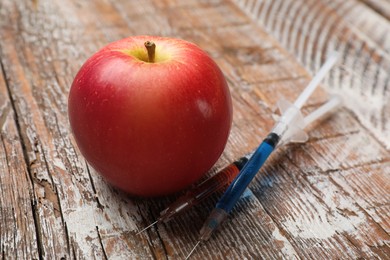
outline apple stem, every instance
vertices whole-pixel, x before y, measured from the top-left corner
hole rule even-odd
[[[155,59],[155,50],[156,46],[154,42],[150,41],[146,41],[144,44],[147,50],[148,56],[148,62],[153,63],[154,63]]]

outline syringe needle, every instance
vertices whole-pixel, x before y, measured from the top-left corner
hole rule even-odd
[[[198,246],[200,244],[201,240],[198,240],[198,241],[190,252],[186,257],[185,260],[188,260]]]
[[[158,223],[159,221],[159,219],[157,220],[146,227],[137,233],[135,234],[137,235],[152,227],[154,225]]]

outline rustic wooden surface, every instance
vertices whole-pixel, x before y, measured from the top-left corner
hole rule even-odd
[[[194,42],[210,53],[227,76],[234,104],[234,120],[230,137],[224,154],[209,174],[253,149],[273,125],[272,111],[277,100],[283,97],[292,101],[309,80],[331,49],[336,48],[341,52],[343,65],[329,75],[322,89],[318,90],[305,108],[309,112],[327,99],[326,91],[340,93],[345,97],[347,105],[310,132],[310,140],[305,144],[282,147],[259,173],[246,194],[222,228],[193,254],[193,259],[277,259],[281,258],[324,259],[390,259],[390,93],[390,41],[389,2],[383,0],[313,1],[222,0],[204,1],[153,0],[133,1],[104,0],[94,1],[25,0],[0,0],[0,252],[2,259],[183,259],[196,242],[197,232],[218,198],[218,194],[186,214],[166,224],[160,224],[139,236],[134,233],[154,220],[160,211],[180,194],[158,199],[134,199],[106,184],[81,156],[71,134],[67,117],[67,95],[73,78],[84,61],[94,52],[109,42],[133,35],[145,34],[178,37]]]

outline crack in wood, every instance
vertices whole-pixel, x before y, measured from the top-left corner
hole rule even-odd
[[[365,255],[365,254],[361,248],[361,245],[356,244],[356,242],[355,242],[350,238],[352,237],[348,235],[343,232],[337,232],[337,234],[343,237],[358,251],[360,255]]]
[[[363,163],[356,164],[352,166],[346,167],[345,167],[342,166],[338,169],[341,170],[347,171],[353,169],[361,168],[374,165],[381,164],[385,164],[389,162],[390,162],[390,156],[389,158],[385,158],[377,160],[368,161]]]
[[[161,255],[157,250],[157,249],[151,239],[151,231],[150,229],[148,233],[148,237],[151,245],[153,249],[153,255],[157,258],[155,259],[160,259],[160,255]],[[154,231],[155,230],[159,241],[163,248],[165,254],[166,259],[167,257],[166,249],[161,239],[160,235],[158,231],[158,227],[156,224],[154,227]],[[150,206],[148,206],[148,209],[149,213],[152,217],[155,220],[154,215]]]
[[[69,257],[71,254],[71,249],[73,252],[73,245],[71,248],[70,243],[69,231],[66,223],[65,220],[63,224],[64,226],[65,233],[66,245],[68,250],[67,250]],[[62,211],[61,209],[61,213],[62,215]],[[74,259],[76,259],[75,257]]]
[[[145,230],[146,234],[147,238],[146,241],[151,254],[154,260],[157,260],[157,257],[154,250],[149,232],[151,231],[149,230]],[[143,215],[139,204],[137,202],[137,207],[139,212],[142,219],[142,223],[143,223],[145,227],[149,224],[146,223],[148,223],[146,219]],[[142,236],[146,235],[144,234],[142,234]],[[138,234],[139,237],[141,234]]]
[[[35,226],[36,235],[38,250],[39,260],[43,260],[45,256],[44,247],[42,241],[41,227],[39,217],[37,206],[37,201],[33,200],[31,200],[31,204],[33,212],[33,218]]]
[[[166,246],[160,234],[158,227],[156,227],[156,232],[159,240],[164,252],[165,259],[168,259],[168,255]]]
[[[366,216],[367,217],[372,220],[379,229],[386,234],[390,242],[390,233],[376,221],[374,217],[372,217],[358,202],[356,203],[359,209],[363,211],[363,212]],[[389,247],[389,251],[390,253],[390,249]]]
[[[101,209],[99,210],[104,210],[105,206],[100,203],[99,198],[97,194],[97,193],[93,179],[91,175],[90,167],[86,161],[85,162],[86,168],[89,178],[94,195],[95,200],[97,204],[97,208]]]
[[[73,259],[78,259],[76,256],[76,250],[75,252],[74,242],[72,241],[71,245],[73,257]]]
[[[103,243],[100,232],[99,233],[99,229],[97,225],[96,228],[96,230],[98,237],[100,245],[102,249],[104,259],[107,260],[108,260],[108,257],[104,246]]]
[[[19,138],[23,153],[23,158],[25,162],[29,180],[31,184],[31,191],[29,191],[31,198],[31,202],[32,214],[34,222],[36,239],[37,246],[39,259],[43,260],[44,252],[41,236],[39,217],[37,210],[36,205],[35,191],[33,183],[33,175],[29,166],[30,164],[26,146],[23,137],[20,122],[15,103],[10,86],[3,62],[0,55],[0,62],[1,72],[5,81],[6,88],[9,98],[13,112],[18,136]],[[2,49],[0,49],[0,54],[3,54]]]
[[[373,11],[377,13],[378,15],[383,17],[389,21],[390,21],[390,4],[388,1],[384,0],[358,0],[359,2],[363,4],[369,8]]]
[[[338,138],[340,137],[344,137],[350,135],[356,134],[360,132],[360,130],[354,130],[352,131],[351,131],[343,133],[332,133],[324,135],[320,137],[310,137],[309,135],[309,139],[302,145],[307,144],[314,143],[320,141],[321,141]]]

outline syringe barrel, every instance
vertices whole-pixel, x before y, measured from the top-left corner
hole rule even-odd
[[[272,152],[275,148],[279,140],[279,136],[271,132],[264,140],[256,150],[252,156],[238,175],[229,186],[215,207],[222,209],[228,213],[232,210],[234,206],[241,196],[249,184]]]
[[[200,241],[205,241],[209,239],[217,227],[227,218],[228,214],[229,213],[224,210],[219,208],[214,208],[213,210],[205,222],[200,231],[199,238]]]
[[[190,191],[193,195],[197,202],[199,202],[205,199],[211,195],[215,192],[220,190],[230,184],[240,171],[248,160],[247,158],[243,157],[237,161],[231,164],[212,177],[206,180],[197,186],[194,190]]]
[[[246,157],[243,157],[226,167],[222,170],[198,185],[193,189],[189,191],[179,198],[160,213],[160,221],[167,222],[175,216],[187,210],[205,199],[217,191],[218,191],[230,184],[232,180],[236,177],[239,172],[248,160]]]

